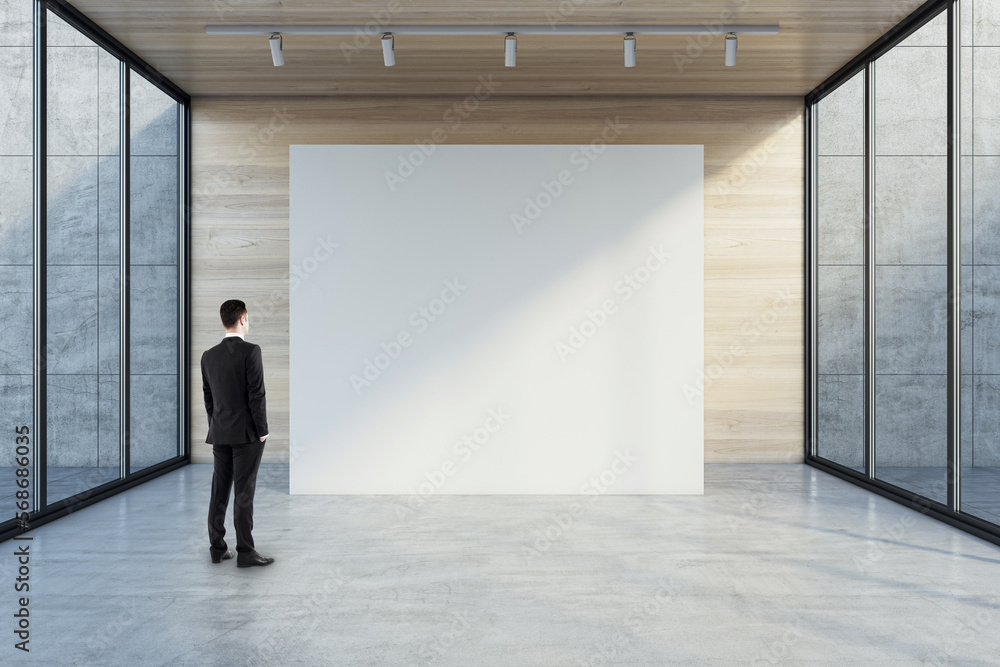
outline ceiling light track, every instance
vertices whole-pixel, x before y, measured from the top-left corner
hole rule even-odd
[[[572,35],[621,35],[624,31],[624,66],[629,69],[636,66],[636,34],[655,35],[708,35],[725,34],[725,65],[730,67],[736,65],[737,34],[773,35],[778,33],[778,26],[648,26],[637,27],[617,26],[558,26],[519,26],[504,31],[504,63],[506,67],[516,67],[517,35],[547,35],[551,34]],[[367,28],[348,26],[206,26],[206,33],[212,35],[269,35],[269,42],[274,66],[284,65],[282,35],[318,35],[349,36],[367,33]],[[497,35],[497,28],[485,26],[403,26],[383,31],[381,42],[385,67],[395,66],[394,35]]]
[[[556,25],[506,26],[459,25],[439,26],[430,25],[414,26],[375,26],[335,25],[206,25],[206,35],[271,35],[277,33],[284,35],[351,36],[370,33],[374,36],[383,33],[391,33],[396,36],[405,35],[420,35],[441,36],[456,35],[475,36],[482,35],[504,36],[513,32],[520,36],[529,35],[584,36],[633,34],[646,36],[725,35],[730,33],[738,35],[775,35],[779,33],[779,25],[640,25],[630,26]]]

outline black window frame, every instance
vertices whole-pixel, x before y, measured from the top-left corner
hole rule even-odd
[[[0,523],[0,541],[6,540],[60,517],[188,464],[191,459],[189,439],[190,335],[191,112],[188,94],[65,0],[33,0],[33,180],[34,228],[33,305],[34,309],[32,463],[32,509],[26,522],[14,518]],[[129,84],[131,76],[139,75],[178,104],[178,285],[177,372],[178,438],[176,455],[155,465],[132,472],[129,465],[129,298],[121,299],[121,346],[120,463],[119,478],[50,504],[47,500],[47,371],[45,354],[47,338],[46,230],[47,214],[47,23],[49,10],[120,60],[121,104],[120,134],[121,184],[121,215],[120,259],[122,295],[128,295],[130,270],[129,261]]]
[[[929,0],[808,94],[805,98],[805,154],[806,160],[805,215],[805,408],[804,459],[806,464],[834,475],[993,543],[1000,544],[1000,526],[962,511],[961,499],[960,286],[960,156],[960,61],[960,8],[963,0]],[[948,121],[947,284],[948,297],[947,320],[947,502],[942,503],[879,479],[875,477],[874,386],[874,246],[874,134],[872,126],[874,99],[874,64],[877,59],[943,12],[948,14],[948,74],[947,95]],[[817,327],[818,305],[817,282],[818,253],[817,238],[817,127],[815,105],[859,72],[865,76],[865,142],[864,232],[865,242],[864,337],[865,390],[864,405],[864,473],[818,455]]]

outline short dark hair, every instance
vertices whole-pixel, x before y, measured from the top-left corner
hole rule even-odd
[[[225,328],[228,329],[235,327],[238,323],[241,317],[247,313],[246,305],[242,300],[228,300],[221,305],[220,312],[221,319]]]

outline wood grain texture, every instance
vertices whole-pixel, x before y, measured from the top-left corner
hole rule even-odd
[[[192,95],[332,95],[469,94],[479,76],[494,76],[502,95],[608,94],[703,95],[804,95],[918,7],[923,0],[515,0],[354,0],[350,2],[318,2],[314,0],[71,0],[74,5]],[[779,36],[740,36],[737,67],[724,67],[724,35],[659,37],[638,36],[636,68],[624,69],[621,37],[520,36],[516,69],[503,67],[502,37],[399,37],[396,41],[396,67],[384,68],[378,38],[386,25],[545,25],[560,24],[672,24],[698,26],[779,24]],[[284,38],[285,67],[273,68],[265,36],[206,36],[205,25],[268,25],[327,24],[372,26],[370,33],[357,38],[294,36]]]
[[[427,139],[439,128],[449,144],[590,144],[611,117],[627,125],[617,143],[648,144],[705,144],[705,356],[708,375],[705,391],[705,455],[708,462],[801,461],[803,448],[803,104],[801,98],[592,98],[499,97],[486,100],[460,124],[442,119],[461,98],[400,97],[287,98],[196,98],[193,103],[192,328],[192,441],[195,461],[210,461],[200,394],[199,354],[222,336],[217,308],[227,298],[243,298],[251,310],[251,338],[263,346],[271,437],[265,452],[266,461],[288,461],[289,301],[289,144],[410,144]]]

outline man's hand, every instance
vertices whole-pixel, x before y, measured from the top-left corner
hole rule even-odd
[[[259,438],[260,442],[264,442],[267,436],[264,436]]]

